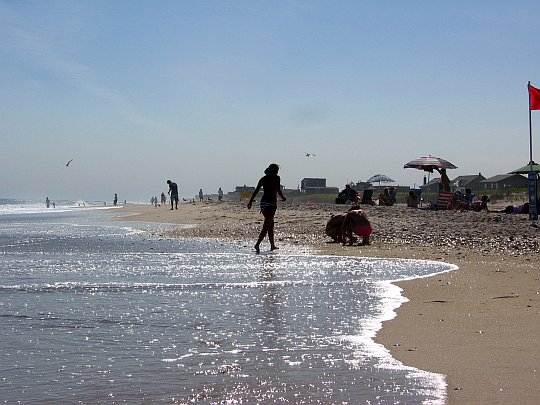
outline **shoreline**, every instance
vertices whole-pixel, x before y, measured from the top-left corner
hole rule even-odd
[[[310,247],[320,254],[382,258],[400,258],[442,261],[459,266],[457,270],[422,278],[395,282],[408,301],[398,307],[395,318],[384,322],[374,341],[386,347],[396,359],[408,366],[445,375],[447,384],[447,400],[448,404],[537,403],[540,399],[540,353],[537,349],[540,339],[540,269],[537,264],[540,251],[540,231],[531,227],[526,215],[469,212],[412,210],[400,205],[392,207],[364,206],[374,229],[372,245],[343,247],[339,244],[327,243],[330,239],[324,233],[326,222],[333,214],[345,211],[348,207],[329,204],[305,204],[286,202],[280,204],[276,216],[276,242]],[[167,207],[129,204],[120,209],[130,220],[193,225],[172,231],[170,236],[213,237],[255,242],[262,223],[262,216],[256,207],[248,211],[244,204],[230,202],[179,203],[179,209],[172,211]],[[261,248],[268,248],[266,239]]]

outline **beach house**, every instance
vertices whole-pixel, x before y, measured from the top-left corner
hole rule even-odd
[[[459,176],[450,182],[452,186],[462,191],[468,189],[469,189],[474,193],[478,194],[482,188],[481,181],[487,179],[480,173],[476,175],[469,175]]]
[[[484,190],[505,190],[523,188],[528,188],[528,180],[526,177],[519,174],[501,174],[480,181],[481,189]]]
[[[300,188],[302,193],[309,194],[337,194],[340,190],[336,187],[326,187],[326,178],[305,178],[302,179]]]

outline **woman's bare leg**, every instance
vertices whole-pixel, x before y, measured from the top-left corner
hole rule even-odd
[[[268,233],[269,240],[271,245],[271,250],[277,249],[274,242],[274,216],[277,209],[269,207],[271,208],[265,208],[262,212],[264,217],[263,227],[261,231],[257,242],[254,247],[257,253],[261,252],[260,251],[260,244]]]
[[[274,237],[274,222],[273,217],[270,224],[269,223],[268,235],[271,247],[271,250],[275,250],[278,249],[275,244]]]
[[[271,250],[275,250],[278,249],[275,244],[274,235],[274,227],[275,223],[274,218],[276,211],[277,207],[274,207],[268,210],[268,235],[271,247]]]
[[[260,251],[260,245],[261,243],[264,239],[268,232],[269,227],[268,222],[268,209],[261,210],[262,214],[263,214],[264,218],[263,226],[258,239],[254,247],[257,253],[261,252]]]
[[[260,251],[260,245],[266,235],[268,231],[266,223],[266,221],[265,219],[263,226],[263,227],[259,235],[259,237],[254,247],[257,253],[261,252]]]

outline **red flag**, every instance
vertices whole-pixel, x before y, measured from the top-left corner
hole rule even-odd
[[[530,110],[540,110],[540,89],[538,89],[529,84],[529,94]]]

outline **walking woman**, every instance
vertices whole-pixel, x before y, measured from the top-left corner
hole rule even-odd
[[[260,244],[267,234],[272,250],[278,249],[275,244],[274,237],[274,218],[277,208],[277,195],[279,195],[284,202],[286,199],[281,190],[280,177],[278,176],[279,166],[273,163],[264,171],[265,175],[259,181],[252,195],[247,207],[251,209],[253,201],[262,187],[263,191],[263,195],[260,201],[260,210],[264,217],[264,223],[258,239],[254,247],[256,252],[260,253]]]

